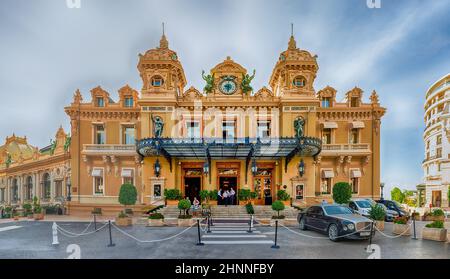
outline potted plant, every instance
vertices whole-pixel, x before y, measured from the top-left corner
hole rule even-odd
[[[23,214],[25,218],[26,217],[30,218],[31,215],[31,219],[33,217],[32,214],[32,205],[30,203],[26,203],[22,206],[24,210]]]
[[[287,190],[278,190],[277,193],[277,200],[281,201],[285,206],[290,206],[290,195],[285,191]]]
[[[151,226],[160,227],[165,225],[164,222],[164,218],[163,214],[159,213],[151,213],[148,218],[148,225]]]
[[[127,208],[127,206],[130,206],[135,204],[137,200],[137,191],[135,186],[131,184],[124,184],[120,187],[119,196],[119,203],[123,205],[124,205],[124,211],[121,211],[116,219],[116,225],[121,226],[128,226],[132,224],[132,218],[130,217],[126,214]]]
[[[368,213],[369,213],[370,218],[374,220],[375,221],[375,225],[378,230],[383,231],[384,229],[384,222],[386,214],[385,210],[384,209],[381,205],[377,204],[374,204],[370,209]]]
[[[11,218],[12,216],[12,207],[8,206],[7,207],[6,205],[5,210],[4,218]]]
[[[277,213],[277,215],[272,216],[271,222],[271,226],[274,226],[275,224],[275,220],[276,220],[280,221],[278,223],[282,225],[283,224],[283,220],[285,217],[284,215],[280,215],[280,211],[284,210],[285,209],[285,205],[282,201],[278,200],[277,200],[272,203],[272,210],[276,211]]]
[[[239,189],[238,193],[238,197],[239,201],[242,201],[246,203],[244,204],[251,203],[253,202],[250,199],[251,192],[250,189]]]
[[[214,189],[214,190],[209,191],[209,204],[212,205],[217,205],[218,190]]]
[[[44,212],[42,207],[41,207],[39,199],[35,196],[33,199],[33,216],[34,220],[43,220],[44,218]]]
[[[442,209],[438,208],[439,209],[434,209],[431,213],[431,220],[429,221],[444,221],[445,219],[445,213]]]
[[[438,241],[446,241],[447,237],[447,231],[444,227],[444,222],[442,221],[432,221],[434,222],[428,224],[423,228],[422,233],[422,238],[424,239]]]
[[[399,235],[411,236],[411,228],[409,224],[408,223],[408,217],[404,216],[402,217],[398,217],[394,219],[393,223],[393,233]]]
[[[251,203],[247,203],[245,206],[247,213],[248,214],[254,215],[252,214],[256,213],[254,212],[254,208],[252,204]]]
[[[178,216],[178,226],[191,226],[193,223],[192,215],[189,215],[187,211],[191,208],[191,204],[190,200],[186,199],[183,199],[178,202],[178,209],[183,213]]]
[[[251,204],[254,204],[254,202],[257,198],[258,196],[257,192],[253,191],[251,191],[250,194],[249,198],[251,202]]]
[[[183,197],[182,196],[180,190],[176,189],[165,189],[164,191],[164,195],[166,200],[166,204],[169,205],[177,205],[179,200]]]

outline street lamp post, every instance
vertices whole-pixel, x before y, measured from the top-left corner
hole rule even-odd
[[[384,200],[383,193],[384,186],[385,184],[384,183],[380,183],[381,194],[380,199],[383,200]]]

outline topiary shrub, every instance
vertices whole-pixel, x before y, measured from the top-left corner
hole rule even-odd
[[[248,201],[250,199],[251,191],[248,189],[239,189],[238,193],[238,197],[240,201]]]
[[[119,195],[119,199],[118,199],[120,204],[124,205],[125,209],[126,212],[126,207],[135,204],[137,200],[137,191],[135,186],[130,184],[123,184],[120,188]]]
[[[254,208],[252,204],[251,203],[247,203],[245,206],[246,210],[248,214],[252,214],[252,216],[255,212],[254,213]]]
[[[164,195],[167,200],[180,200],[182,197],[180,190],[176,189],[165,189],[164,191]]]
[[[377,204],[376,204],[372,206],[368,213],[369,213],[370,218],[376,221],[384,221],[385,219],[386,213],[384,209],[381,205]]]
[[[201,190],[199,193],[199,195],[201,199],[201,201],[203,201],[207,203],[209,199],[209,191],[207,190]]]
[[[280,211],[284,210],[285,208],[285,207],[284,203],[278,200],[276,200],[276,201],[272,203],[272,209],[275,211],[277,211],[277,216],[274,216],[271,218],[276,219],[284,219],[284,217],[282,214],[280,217]]]
[[[26,204],[22,204],[24,205],[22,206],[25,212],[23,213],[27,214],[32,212],[32,205],[29,203],[24,203]]]
[[[251,193],[250,191],[249,199],[251,200],[255,200],[258,196],[257,192],[253,191]]]
[[[187,214],[187,210],[191,208],[191,204],[190,200],[186,199],[183,199],[178,202],[178,209],[182,210],[183,212],[183,214],[179,216],[180,219],[187,218],[187,216],[190,216]]]
[[[278,190],[277,193],[277,199],[282,201],[286,201],[290,200],[290,195],[285,191],[287,190]]]
[[[218,194],[218,190],[214,189],[214,190],[209,191],[209,200],[211,200],[216,201],[217,199]]]
[[[332,197],[335,202],[335,203],[342,204],[347,204],[350,202],[352,195],[352,189],[350,184],[346,182],[339,182],[334,185],[332,192]]]

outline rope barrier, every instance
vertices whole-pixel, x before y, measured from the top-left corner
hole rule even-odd
[[[74,233],[66,231],[69,233],[74,234],[84,234],[89,228],[93,222],[91,221],[83,231],[79,233]],[[56,225],[59,227],[63,229],[60,225]]]
[[[192,225],[187,228],[179,233],[176,234],[172,236],[166,238],[153,240],[141,240],[130,234],[124,231],[118,227],[114,224],[112,224],[113,227],[126,236],[133,239],[138,242],[143,243],[150,243],[166,241],[174,238],[184,233],[193,227],[195,224]]]
[[[104,225],[96,230],[86,233],[85,232],[79,233],[75,233],[68,231],[61,227],[62,226],[57,225],[57,230],[62,234],[69,237],[77,237],[89,235],[101,230],[102,229],[108,225],[108,223],[105,223]]]
[[[376,231],[377,231],[382,235],[384,236],[392,239],[397,238],[402,236],[406,233],[407,233],[410,228],[411,228],[412,224],[410,223],[408,228],[403,232],[400,234],[394,236],[385,234],[385,233],[380,230],[375,226]]]

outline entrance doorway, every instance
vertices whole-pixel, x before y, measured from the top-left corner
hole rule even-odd
[[[432,191],[432,206],[435,207],[441,207],[442,195],[442,191]]]
[[[256,192],[257,196],[256,204],[265,205],[271,205],[273,200],[272,195],[273,188],[272,185],[273,181],[272,178],[273,168],[269,167],[263,167],[258,166],[258,170],[254,177],[253,184],[254,191]]]
[[[192,204],[193,200],[194,202],[194,197],[197,198],[200,202],[200,195],[199,195],[201,188],[201,178],[199,177],[186,177],[184,178],[185,196],[188,197]]]
[[[237,177],[219,177],[219,189],[222,189],[222,193],[226,191],[231,191],[231,189],[233,189],[235,193],[234,198],[228,199],[228,201],[222,200],[221,202],[219,199],[218,204],[221,205],[227,204],[230,205],[237,205],[237,198],[236,200],[237,194]]]

